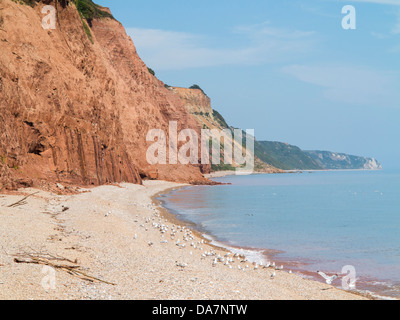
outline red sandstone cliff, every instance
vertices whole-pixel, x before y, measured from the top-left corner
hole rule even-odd
[[[53,1],[45,1],[57,7],[57,30],[45,30],[41,27],[43,2],[33,7],[17,4],[10,0],[0,0],[0,189],[8,189],[45,180],[55,182],[94,185],[122,181],[140,183],[142,178],[150,176],[166,180],[198,183],[206,182],[201,172],[210,169],[199,166],[150,166],[146,160],[146,135],[149,129],[158,128],[168,132],[169,121],[177,120],[179,129],[188,128],[200,130],[199,125],[189,113],[178,96],[164,88],[164,84],[149,73],[147,67],[139,57],[133,43],[120,23],[109,18],[92,21],[91,31],[94,43],[89,40],[76,7],[73,3],[63,6]]]

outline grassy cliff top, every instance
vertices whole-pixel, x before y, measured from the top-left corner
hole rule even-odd
[[[96,4],[91,0],[76,0],[72,1],[74,2],[78,10],[86,20],[91,20],[97,18],[109,18],[114,19],[114,17],[110,13],[106,11],[100,6]]]

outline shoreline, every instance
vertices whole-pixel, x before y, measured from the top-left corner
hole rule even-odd
[[[38,191],[22,205],[12,209],[6,206],[21,199],[21,195],[0,195],[0,248],[0,299],[66,300],[77,299],[100,300],[104,299],[117,300],[301,300],[341,300],[368,299],[362,296],[278,270],[274,279],[270,278],[271,269],[254,269],[254,265],[230,254],[226,249],[215,246],[199,234],[187,227],[170,213],[165,212],[152,200],[158,195],[187,185],[158,181],[146,181],[143,186],[127,184],[116,186],[103,186],[90,189],[81,189],[81,194],[62,196],[32,189],[23,190],[27,195]],[[55,289],[44,289],[43,284],[43,265],[14,263],[15,255],[22,256],[26,254],[46,254],[75,261],[84,273],[92,276],[95,281],[88,281],[57,269],[55,274],[56,282]],[[214,263],[215,259],[229,259],[235,260],[228,266],[221,262]]]
[[[285,170],[284,169],[282,173],[275,173],[255,172],[250,175],[269,175],[284,174],[309,173],[330,172],[375,172],[384,171],[384,169],[334,169],[312,170],[300,170],[295,169],[297,170]],[[209,174],[205,174],[204,177],[208,179],[221,178],[230,176],[234,176],[236,175],[235,171],[214,171]]]
[[[276,257],[284,252],[278,249],[248,247],[236,245],[232,246],[232,245],[219,240],[216,236],[209,233],[208,231],[199,229],[194,223],[177,218],[176,214],[169,212],[167,207],[161,207],[165,210],[179,222],[187,226],[194,226],[198,233],[209,242],[211,246],[229,251],[229,252],[238,253],[247,258],[251,262],[255,261],[265,263],[268,261],[274,261],[278,265],[284,265],[286,271],[291,270],[297,275],[305,279],[321,283],[325,283],[315,274],[316,273],[305,267],[308,265],[307,259],[300,260],[298,259],[282,258]],[[372,278],[367,282],[365,282],[356,290],[350,292],[354,294],[372,300],[399,300],[398,298],[376,291],[370,284],[370,282],[381,282],[386,280]],[[218,172],[223,174],[218,174],[215,178],[220,178],[232,175],[229,171],[225,172]],[[176,190],[167,190],[169,191],[160,193],[157,197],[166,196]],[[360,171],[358,170],[325,170],[328,171]],[[344,290],[339,287],[335,286],[337,290]],[[373,170],[361,170],[364,171],[375,171]],[[249,258],[250,255],[254,257],[256,258]],[[158,200],[158,202],[164,202],[159,200]],[[390,286],[388,283],[388,289]]]
[[[366,171],[375,172],[384,171],[384,169],[322,169],[320,170],[284,170],[286,174],[287,173],[293,173],[312,172],[368,172]]]
[[[260,256],[257,259],[261,261],[257,264],[264,263],[265,265],[267,258],[272,257],[280,252],[275,250],[263,248],[237,247],[230,245],[218,240],[215,236],[205,231],[200,230],[196,224],[192,222],[179,219],[176,214],[172,212],[167,208],[163,205],[164,201],[159,199],[164,196],[168,196],[171,192],[193,186],[183,186],[181,187],[168,189],[152,196],[153,201],[161,210],[161,215],[167,220],[186,227],[192,228],[192,232],[200,238],[204,240],[208,245],[218,250],[240,254],[242,257],[249,258],[244,254],[247,252],[256,253]],[[260,259],[261,255],[264,259]],[[252,263],[254,261],[248,260]]]
[[[168,221],[173,223],[179,225],[186,227],[191,228],[193,234],[194,234],[201,239],[208,245],[216,250],[220,250],[225,252],[229,252],[234,254],[238,254],[242,257],[248,259],[249,263],[254,263],[245,253],[250,253],[258,255],[259,264],[261,263],[266,264],[267,251],[268,253],[268,257],[272,257],[280,252],[274,250],[262,248],[258,249],[254,248],[238,247],[226,244],[220,241],[214,236],[210,234],[205,231],[201,231],[195,223],[179,219],[176,214],[172,212],[167,208],[163,206],[163,201],[159,198],[163,196],[168,196],[172,192],[186,187],[188,186],[183,186],[179,188],[168,189],[152,196],[152,201],[160,208],[161,212],[161,216]]]
[[[283,265],[285,268],[285,272],[293,271],[293,275],[300,277],[305,280],[325,284],[312,272],[301,266],[307,265],[307,262],[298,260],[288,259],[281,259],[276,256],[285,252],[276,249],[248,247],[244,246],[235,246],[221,241],[215,236],[205,230],[201,231],[195,223],[188,221],[179,219],[176,214],[171,212],[167,207],[163,206],[164,201],[158,198],[166,197],[172,192],[189,187],[197,187],[195,186],[181,186],[183,187],[169,189],[152,196],[153,201],[164,211],[164,217],[184,226],[194,228],[193,232],[206,241],[207,244],[215,249],[238,254],[250,263],[260,265],[260,264],[264,265],[268,262],[275,262],[277,266]],[[346,291],[356,295],[371,300],[399,300],[388,296],[382,296],[368,290],[359,289],[352,291]],[[347,292],[339,287],[333,286],[336,290]]]

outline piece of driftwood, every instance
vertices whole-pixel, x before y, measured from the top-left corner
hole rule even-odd
[[[77,265],[77,260],[73,261],[72,260],[60,257],[56,257],[51,255],[41,255],[27,254],[25,255],[18,255],[14,258],[14,262],[20,264],[34,264],[50,266],[50,267],[64,271],[83,280],[91,282],[97,282],[104,283],[110,285],[117,285],[103,280],[87,274],[81,270],[81,266]]]
[[[6,207],[11,208],[13,208],[23,205],[27,203],[25,200],[34,195],[39,193],[40,192],[37,192],[33,193],[12,204]]]
[[[24,259],[14,258],[14,262],[18,263],[33,264],[38,264],[47,265],[52,267],[56,269],[65,269],[70,270],[78,268],[80,268],[80,266],[74,266],[57,264],[53,263],[48,260],[44,259],[34,258]]]

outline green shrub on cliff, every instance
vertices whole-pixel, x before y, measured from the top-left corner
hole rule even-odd
[[[96,18],[109,18],[114,19],[114,17],[109,13],[103,10],[102,11],[102,7],[96,4],[91,0],[74,0],[75,4],[78,10],[85,19],[90,23],[90,21]]]
[[[89,39],[92,44],[94,43],[92,34],[91,33],[90,28],[85,21],[81,15],[81,19],[83,24],[84,30]]]
[[[229,127],[223,116],[217,111],[215,110],[213,110],[213,116],[214,120],[216,120],[222,128],[229,128]]]
[[[92,20],[96,18],[100,19],[101,18],[108,18],[115,19],[111,14],[107,12],[102,10],[100,6],[96,4],[91,0],[73,0],[81,17],[84,29],[85,32],[91,42],[94,43],[90,28]]]
[[[82,20],[84,30],[88,37],[93,44],[93,38],[90,29],[92,20],[95,19],[108,18],[115,19],[110,13],[106,11],[100,6],[96,4],[91,0],[71,0],[71,2],[75,4],[80,15]],[[34,7],[38,0],[11,0],[16,3],[28,5]],[[58,3],[64,7],[70,2],[67,0],[59,0]]]
[[[229,164],[220,164],[216,165],[212,164],[211,166],[211,170],[214,171],[235,171],[236,169],[236,168]]]
[[[71,0],[76,6],[78,10],[86,20],[90,21],[96,18],[108,18],[115,19],[109,12],[103,10],[102,7],[96,4],[91,0]],[[11,0],[16,3],[28,5],[33,7],[39,0]],[[57,1],[64,7],[70,1],[64,0]]]
[[[277,168],[284,170],[319,170],[324,169],[316,163],[311,157],[298,147],[285,143],[270,141],[255,141],[255,155],[264,162],[272,165]]]
[[[11,0],[14,2],[19,4],[23,4],[28,5],[32,7],[35,5],[36,1],[37,0]]]
[[[190,87],[188,88],[191,89],[196,89],[202,91],[203,94],[207,96],[206,94],[200,86],[196,84],[195,84]]]

